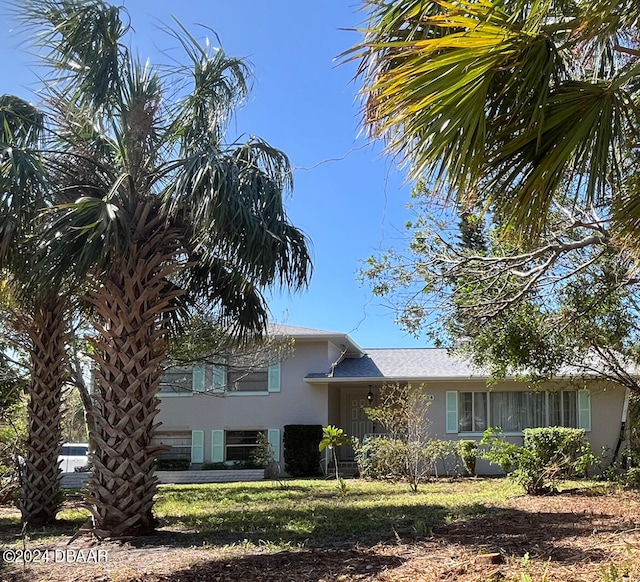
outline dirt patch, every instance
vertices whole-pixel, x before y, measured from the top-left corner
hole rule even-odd
[[[276,582],[373,580],[386,582],[514,580],[591,582],[593,581],[640,580],[640,494],[622,493],[597,496],[565,493],[554,497],[517,497],[479,517],[441,525],[431,531],[418,531],[411,537],[397,535],[396,539],[368,546],[355,540],[337,542],[323,547],[276,551],[253,545],[220,546],[220,541],[212,538],[199,547],[185,545],[180,532],[163,529],[155,536],[128,543],[94,544],[79,538],[66,546],[66,539],[58,538],[54,544],[39,549],[60,552],[47,562],[28,565],[4,565],[0,571],[0,579],[18,582],[95,582],[226,581],[235,582],[272,581]],[[38,549],[31,543],[29,550]]]

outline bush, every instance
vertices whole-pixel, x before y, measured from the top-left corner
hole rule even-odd
[[[360,476],[364,478],[397,480],[402,477],[406,454],[404,443],[398,439],[394,439],[383,436],[366,437],[363,442],[353,439],[353,446]]]
[[[156,470],[163,471],[185,471],[189,469],[191,464],[190,459],[179,459],[156,459]]]
[[[491,462],[497,464],[530,494],[539,495],[555,491],[559,479],[586,476],[589,465],[595,460],[583,429],[576,429],[560,427],[543,427],[523,430],[523,446],[521,447],[503,440],[498,429],[487,429],[480,444],[489,446],[483,451],[482,456]]]
[[[462,440],[457,442],[457,453],[461,460],[468,475],[473,476],[476,474],[475,470],[478,451],[478,443],[473,440]]]
[[[444,460],[455,451],[455,445],[450,441],[444,441],[436,439],[430,439],[424,442],[416,441],[405,441],[401,439],[383,436],[367,437],[361,444],[357,439],[352,440],[356,460],[360,474],[363,478],[397,480],[406,479],[413,491],[417,491],[419,484],[429,478],[435,471],[438,461]]]
[[[250,460],[244,461],[238,461],[216,462],[210,462],[202,464],[202,470],[228,470],[251,469],[263,469],[265,465],[258,464]]]
[[[320,457],[319,444],[323,437],[323,429],[322,425],[284,425],[283,442],[283,454],[285,467],[285,471],[290,475],[295,477],[312,476],[317,476],[320,472]]]
[[[252,456],[252,461],[258,467],[264,468],[265,472],[265,478],[274,478],[278,476],[280,472],[280,466],[275,460],[274,451],[266,435],[262,432],[258,433],[257,446]]]

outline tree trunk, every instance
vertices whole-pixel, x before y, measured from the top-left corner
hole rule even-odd
[[[164,317],[178,293],[169,288],[166,277],[178,268],[169,253],[163,256],[160,250],[167,235],[166,230],[148,238],[145,244],[132,243],[119,271],[111,275],[91,296],[99,319],[96,328],[100,335],[95,341],[96,378],[94,416],[96,453],[93,457],[93,472],[89,482],[88,502],[93,518],[93,532],[99,539],[143,535],[153,532],[155,525],[152,509],[157,483],[153,466],[158,447],[150,445],[157,426],[154,421],[159,411],[157,395],[167,348]]]
[[[56,296],[45,301],[28,321],[23,321],[30,340],[30,357],[31,377],[29,385],[28,428],[20,505],[23,522],[27,528],[32,529],[53,523],[61,503],[58,457],[62,439],[61,417],[62,393],[67,376],[65,344],[67,331],[63,298]]]

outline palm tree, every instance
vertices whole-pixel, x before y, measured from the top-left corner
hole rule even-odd
[[[153,473],[155,450],[151,443],[156,426],[160,375],[172,326],[196,304],[216,309],[239,341],[263,334],[268,314],[261,290],[276,283],[296,290],[308,282],[311,264],[304,235],[287,221],[282,195],[291,189],[291,171],[286,156],[258,138],[228,144],[224,139],[230,116],[248,94],[248,71],[245,63],[197,41],[179,24],[170,32],[186,53],[190,66],[154,67],[136,60],[122,41],[129,28],[122,19],[124,8],[110,6],[99,0],[30,0],[21,3],[18,18],[33,29],[42,47],[49,51],[44,62],[50,72],[46,82],[50,112],[50,139],[46,148],[47,172],[67,202],[50,211],[41,244],[43,273],[49,281],[59,281],[70,272],[89,281],[88,301],[93,308],[96,335],[92,352],[95,365],[96,445],[88,498],[97,537],[141,535],[155,528],[152,510],[157,481]]]
[[[496,215],[521,233],[535,235],[544,227],[551,208],[558,202],[601,208],[602,213],[613,220],[620,234],[632,236],[636,249],[640,230],[637,159],[640,48],[638,32],[640,5],[632,0],[511,0],[458,0],[451,2],[416,0],[366,0],[371,16],[362,42],[347,54],[360,61],[359,74],[363,82],[364,118],[371,136],[387,139],[390,150],[409,164],[413,178],[425,178],[464,207],[477,202],[491,206]]]
[[[3,300],[7,306],[13,328],[27,337],[30,373],[28,385],[28,430],[25,448],[20,505],[23,522],[30,529],[53,523],[61,503],[58,458],[62,437],[61,415],[62,393],[68,378],[66,363],[67,322],[69,305],[59,286],[43,280],[34,285],[34,246],[32,242],[37,215],[47,204],[49,191],[38,148],[43,125],[43,115],[32,105],[13,96],[3,95],[0,100],[0,265],[5,275],[3,283]]]

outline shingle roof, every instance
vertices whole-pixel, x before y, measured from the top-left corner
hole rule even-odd
[[[333,378],[358,378],[413,379],[487,378],[487,372],[474,367],[471,363],[451,354],[445,349],[432,348],[392,349],[373,348],[365,350],[365,355],[359,358],[345,358],[337,365],[333,371],[323,374],[309,374],[308,379]]]

